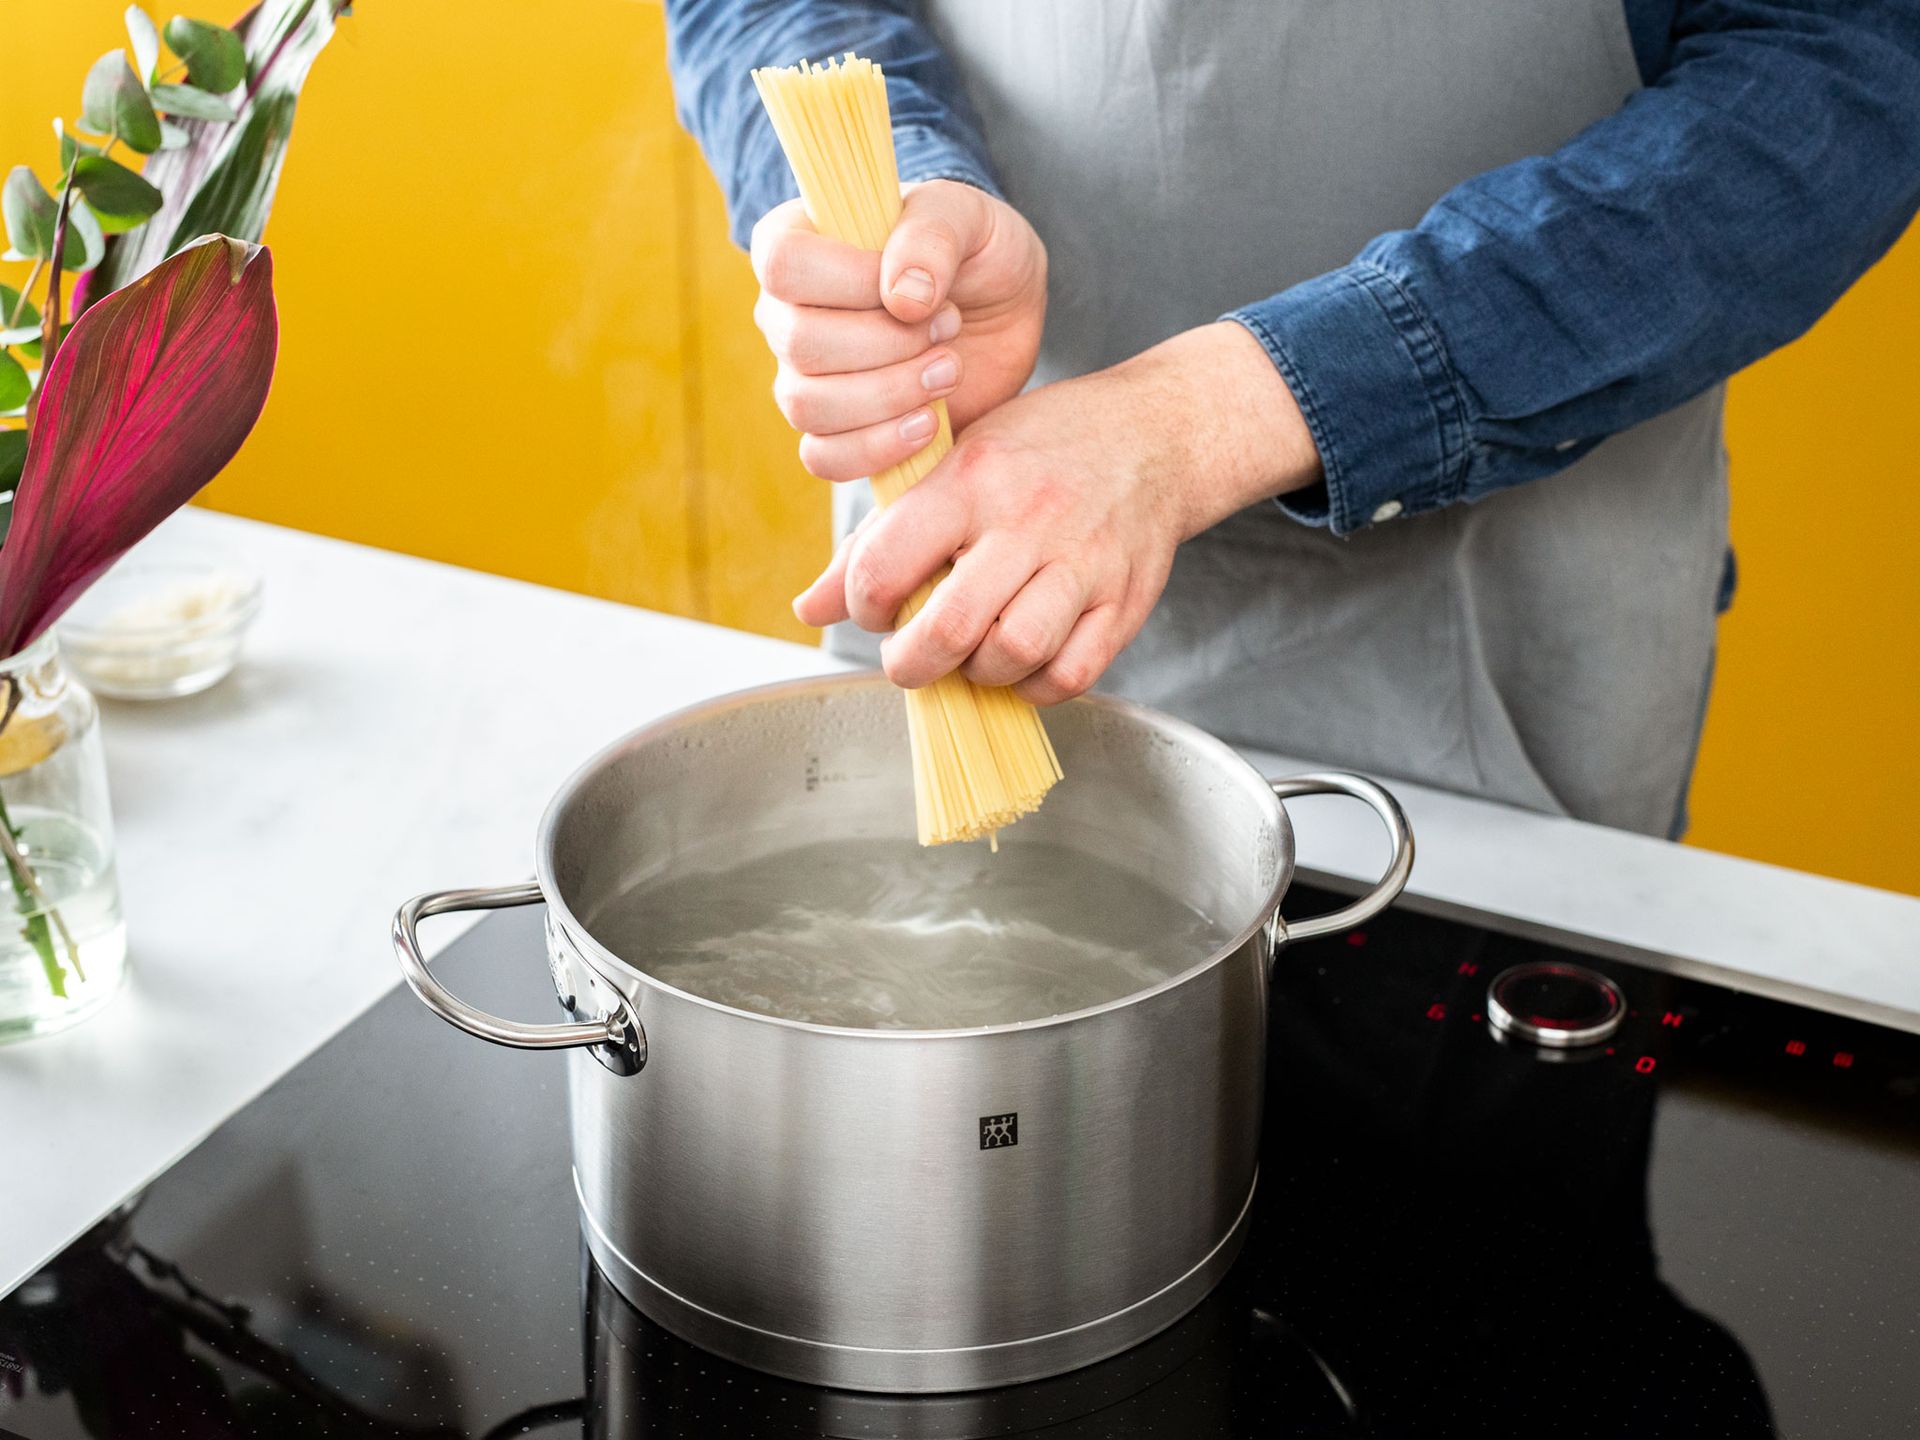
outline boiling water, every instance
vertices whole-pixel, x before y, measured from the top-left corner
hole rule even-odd
[[[722,871],[676,876],[638,886],[607,903],[587,926],[608,949],[671,986],[736,1008],[824,1025],[888,1029],[962,1028],[1042,1018],[1115,1000],[1176,975],[1229,938],[1221,928],[1149,882],[1088,855],[1050,845],[1009,843],[997,855],[981,844],[927,848],[895,841],[835,841],[787,851]]]

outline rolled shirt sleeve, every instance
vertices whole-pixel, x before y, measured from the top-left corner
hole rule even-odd
[[[904,182],[951,178],[1000,194],[980,126],[954,66],[908,5],[873,0],[666,0],[668,59],[681,124],[697,139],[726,196],[732,238],[744,248],[759,217],[799,194],[749,75],[753,68],[827,59],[853,50],[885,70],[899,171]]]
[[[1804,331],[1896,240],[1920,204],[1920,6],[1909,0],[1694,0],[1684,3],[1654,82],[1555,152],[1489,171],[1445,194],[1414,229],[1378,236],[1348,265],[1228,314],[1259,339],[1295,394],[1321,452],[1326,482],[1280,502],[1295,518],[1345,534],[1371,523],[1469,500],[1560,470],[1608,436],[1670,409]]]

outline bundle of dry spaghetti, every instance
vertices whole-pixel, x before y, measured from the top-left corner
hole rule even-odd
[[[980,838],[1035,810],[1062,772],[1036,708],[1004,688],[977,687],[956,672],[922,688],[905,691],[913,760],[920,843],[928,845]],[[902,208],[884,76],[878,66],[849,54],[843,62],[754,70],[753,78],[796,179],[811,222],[822,234],[868,250],[882,251]],[[951,430],[944,402],[934,402],[938,428],[932,442],[909,459],[871,479],[876,502],[884,507],[925,476],[952,447]],[[945,568],[905,603],[896,624],[905,626],[949,572]]]

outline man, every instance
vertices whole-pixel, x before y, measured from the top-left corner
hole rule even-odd
[[[846,482],[905,458],[932,435],[931,400],[945,397],[961,437],[949,460],[884,515],[869,518],[795,607],[807,623],[887,632],[902,598],[956,555],[954,571],[925,611],[878,650],[895,681],[918,686],[954,668],[1048,704],[1101,684],[1193,719],[1229,740],[1369,768],[1649,833],[1678,833],[1710,677],[1716,617],[1731,595],[1721,381],[1808,327],[1899,234],[1920,204],[1920,7],[1911,0],[1213,0],[669,1],[670,55],[683,116],[715,166],[763,287],[757,317],[780,362],[776,393],[815,475]],[[886,66],[907,208],[883,257],[865,256],[812,233],[748,79],[749,68],[853,49]],[[1808,476],[1809,527],[1834,494],[1850,477]],[[867,502],[843,488],[843,530]]]

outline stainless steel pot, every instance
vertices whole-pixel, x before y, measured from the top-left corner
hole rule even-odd
[[[1399,892],[1411,868],[1414,844],[1395,800],[1370,780],[1332,773],[1268,782],[1223,743],[1174,718],[1108,698],[1087,698],[1047,712],[1068,779],[1007,837],[1093,851],[1235,927],[1233,940],[1161,984],[1110,1004],[1048,1019],[965,1031],[846,1030],[729,1009],[652,980],[643,954],[616,955],[594,939],[594,916],[612,897],[677,867],[737,863],[822,838],[895,837],[912,816],[911,771],[897,693],[863,674],[791,683],[717,699],[646,726],[592,758],[556,795],[538,831],[536,883],[418,896],[395,916],[394,941],[408,983],[435,1013],[484,1040],[531,1049],[568,1049],[574,1176],[586,1241],[601,1269],[644,1313],[695,1344],[751,1366],[811,1383],[900,1393],[963,1390],[1036,1379],[1114,1354],[1172,1323],[1200,1300],[1234,1260],[1251,1210],[1263,1095],[1268,964],[1284,940],[1344,929],[1377,913]],[[414,932],[432,914],[546,902],[550,970],[571,1024],[524,1024],[483,1013],[449,993],[425,966]],[[1293,871],[1294,841],[1281,799],[1320,792],[1352,795],[1375,809],[1393,839],[1387,876],[1356,904],[1310,921],[1281,922],[1276,911]]]

